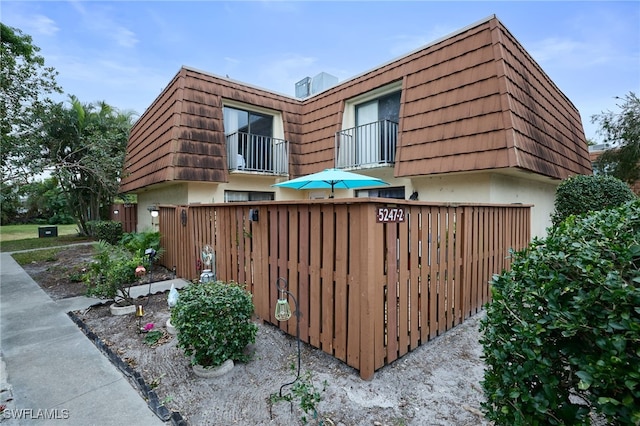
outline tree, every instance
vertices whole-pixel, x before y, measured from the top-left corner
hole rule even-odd
[[[54,176],[41,181],[36,181],[28,184],[22,187],[22,191],[27,198],[26,200],[27,218],[30,220],[34,218],[45,220],[50,224],[71,224],[75,222],[69,211],[66,198],[57,179]]]
[[[69,107],[62,103],[54,105],[46,116],[40,117],[41,127],[29,136],[32,145],[40,146],[40,152],[31,151],[33,161],[40,159],[45,162],[59,182],[71,213],[77,221],[81,231],[88,235],[87,222],[101,219],[107,212],[114,198],[118,194],[120,178],[123,168],[129,132],[133,122],[133,113],[123,113],[103,102],[92,104],[83,104],[75,96],[70,96]]]
[[[2,183],[18,179],[25,180],[41,171],[42,163],[32,164],[25,162],[23,154],[28,151],[38,150],[37,146],[25,144],[24,134],[31,132],[38,124],[36,118],[42,117],[53,102],[48,98],[49,94],[62,92],[55,79],[58,73],[51,67],[45,67],[44,58],[37,53],[41,50],[32,43],[32,38],[19,30],[0,23],[0,55],[1,59],[0,80],[0,107],[1,155]]]
[[[631,92],[621,99],[623,103],[619,107],[621,112],[617,113],[609,111],[592,116],[592,123],[599,123],[601,127],[600,132],[604,138],[604,144],[609,148],[601,154],[594,164],[596,172],[611,175],[631,184],[640,179],[640,99],[635,93]]]
[[[19,216],[21,205],[20,199],[19,186],[11,183],[0,185],[0,225],[7,225],[15,222]]]

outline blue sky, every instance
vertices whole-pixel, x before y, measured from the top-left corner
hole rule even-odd
[[[48,65],[59,71],[58,80],[66,94],[76,95],[83,103],[103,101],[121,110],[144,112],[183,65],[293,96],[296,81],[325,71],[343,81],[376,67],[494,14],[498,17],[580,111],[587,138],[599,141],[598,126],[591,124],[591,116],[607,110],[618,111],[616,98],[631,92],[640,93],[640,2],[578,1],[493,2],[375,1],[235,1],[1,1],[0,18],[5,25],[18,28],[32,37]]]

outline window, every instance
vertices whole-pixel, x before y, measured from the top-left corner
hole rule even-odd
[[[350,168],[386,166],[395,162],[395,157],[400,117],[400,107],[402,92],[402,79],[361,94],[355,97],[345,101],[342,125],[342,130],[336,133],[336,168]]]
[[[399,120],[400,100],[401,92],[395,92],[355,106],[356,132],[356,142],[357,148],[356,157],[358,164],[393,163],[395,158],[395,151],[397,139],[397,125]]]
[[[400,98],[402,91],[402,79],[372,90],[345,101],[345,105],[342,120],[342,130],[357,126],[356,119],[356,109],[370,103],[382,104],[380,116],[397,122],[400,115]],[[376,110],[373,121],[378,121],[378,113]],[[360,124],[365,124],[364,117],[360,117]],[[388,109],[395,110],[395,113],[383,111]],[[388,105],[385,99],[389,101]]]
[[[230,152],[237,152],[236,165],[236,169],[259,170],[270,170],[272,167],[273,155],[271,147],[273,132],[273,116],[262,113],[244,110],[228,106],[223,106],[223,116],[225,132],[228,142],[235,145]]]
[[[368,102],[356,105],[356,126],[360,126],[378,121],[387,120],[397,123],[399,119],[400,100],[401,92],[396,92]]]
[[[397,199],[405,199],[405,189],[402,185],[402,187],[397,187],[374,189],[356,190],[356,196],[361,198],[372,197],[386,198]]]
[[[243,191],[225,191],[224,197],[226,202],[232,202],[255,201],[271,201],[275,199],[275,195],[274,192]]]
[[[272,137],[273,129],[273,117],[269,115],[260,113],[243,110],[227,106],[224,106],[223,111],[224,126],[226,135],[232,134],[236,132],[250,133],[251,134]]]

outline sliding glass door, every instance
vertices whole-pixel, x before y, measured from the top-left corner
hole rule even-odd
[[[358,164],[369,164],[385,162],[393,162],[393,155],[397,138],[397,134],[394,126],[393,130],[389,125],[390,122],[398,124],[399,118],[400,98],[401,92],[396,92],[385,96],[356,106],[356,138],[357,150],[356,152]]]
[[[229,107],[223,107],[223,116],[225,132],[225,136],[234,135],[234,138],[226,138],[236,145],[230,152],[237,152],[236,168],[257,171],[272,170],[273,155],[271,147],[273,128],[273,117],[268,115]]]

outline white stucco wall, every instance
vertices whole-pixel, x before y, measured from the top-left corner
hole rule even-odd
[[[551,226],[551,216],[554,210],[554,205],[556,188],[560,181],[546,180],[548,181],[525,179],[513,176],[501,175],[496,174],[492,176],[492,186],[491,202],[496,203],[511,203],[513,202],[533,205],[531,212],[531,237],[543,237],[547,235],[547,228]]]
[[[147,208],[154,205],[165,204],[185,205],[192,204],[201,204],[220,203],[224,202],[224,194],[226,190],[239,191],[260,191],[277,193],[278,189],[271,186],[275,182],[275,178],[257,175],[243,174],[238,173],[230,175],[230,183],[189,182],[174,183],[169,185],[153,187],[143,192],[138,193],[138,225],[137,229],[139,232],[153,226],[157,229],[157,219],[152,218]]]
[[[518,203],[533,205],[531,213],[531,236],[545,236],[547,227],[551,225],[550,219],[554,208],[555,191],[558,183],[532,176],[504,174],[490,172],[476,173],[432,176],[413,179],[413,187],[419,194],[419,200],[423,201],[446,202],[460,202],[505,204]]]
[[[396,179],[391,176],[392,170],[376,173],[391,186],[404,186],[407,199],[414,190],[418,192],[420,201],[471,203],[486,203],[503,204],[520,203],[533,205],[531,213],[531,236],[546,237],[546,230],[551,224],[550,218],[554,209],[555,191],[559,182],[519,172],[502,173],[492,172],[481,172]],[[238,191],[262,191],[275,193],[275,200],[309,199],[312,195],[320,196],[324,193],[328,197],[329,191],[316,190],[312,191],[300,191],[270,186],[277,181],[272,177],[238,173],[230,175],[230,183],[178,183],[163,187],[158,187],[138,194],[138,232],[157,224],[157,218],[153,221],[146,207],[156,204],[178,204],[176,205],[219,203],[223,203],[225,190]],[[339,190],[335,194],[336,198],[354,197],[354,190]]]
[[[152,217],[147,209],[151,206],[162,204],[177,204],[182,205],[188,203],[188,183],[178,183],[173,185],[162,187],[155,187],[137,194],[138,204],[138,218],[137,231],[140,232],[150,228],[157,230],[157,218],[152,221]]]

